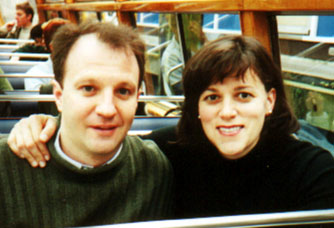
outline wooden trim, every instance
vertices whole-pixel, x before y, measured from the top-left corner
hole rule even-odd
[[[77,20],[76,12],[74,11],[67,10],[63,10],[62,13],[64,18],[69,20],[70,21],[74,23],[78,23],[78,18]]]
[[[36,0],[37,5],[38,4],[42,4],[45,3],[45,0]]]
[[[244,3],[244,9],[250,10],[273,11],[329,11],[327,10],[332,11],[334,10],[334,1],[330,0],[297,0],[293,1],[289,0],[265,0],[257,1],[249,0],[245,0]]]
[[[38,8],[42,10],[55,10],[60,11],[64,10],[81,11],[95,11],[99,12],[104,11],[114,11],[119,10],[119,4],[121,4],[122,3],[110,2],[91,2],[87,3],[70,3],[68,4],[62,3],[46,4],[48,3],[38,5]]]
[[[64,16],[73,22],[77,22],[76,11],[93,11],[97,12],[108,11],[116,11],[120,22],[135,26],[135,22],[133,12],[158,12],[165,13],[169,12],[178,13],[220,13],[224,12],[233,13],[240,13],[240,21],[243,34],[254,37],[260,41],[279,63],[277,53],[273,52],[278,48],[278,39],[276,36],[277,28],[272,29],[270,18],[277,14],[287,13],[288,14],[316,14],[327,13],[334,14],[334,0],[264,0],[259,1],[249,0],[182,0],[130,1],[126,0],[104,1],[78,2],[74,0],[65,0],[65,3],[47,3],[43,0],[37,0],[37,5],[39,12],[47,10],[54,10],[66,12]]]
[[[117,13],[118,21],[123,24],[126,24],[133,27],[136,27],[136,22],[135,17],[133,12],[121,12],[117,11]]]
[[[269,20],[268,16],[266,12],[249,12],[245,11],[247,12],[240,12],[240,21],[242,34],[247,36],[251,36],[255,38],[262,43],[263,46],[271,53],[272,53],[272,47],[270,39]]]
[[[179,1],[173,0],[165,1],[141,1],[125,2],[120,4],[119,9],[122,11],[128,11],[151,12],[208,12],[231,11],[238,11],[243,9],[242,0],[228,0],[224,1],[212,0],[202,1],[187,0]]]
[[[298,0],[294,1],[288,0],[263,0],[259,1],[249,0],[186,0],[178,1],[180,0],[152,1],[120,1],[116,2],[112,1],[102,1],[73,3],[73,0],[65,0],[70,3],[37,3],[38,7],[44,10],[64,10],[64,7],[66,10],[87,11],[110,11],[114,10],[121,11],[152,12],[210,12],[253,11],[276,12],[283,12],[298,13],[314,11],[334,11],[334,1],[330,0]],[[41,0],[37,2],[42,2]]]
[[[119,21],[121,23],[126,24],[133,27],[136,27],[136,22],[135,17],[133,12],[125,12],[117,11],[118,22]],[[116,0],[114,1],[118,3],[123,2],[127,0]]]

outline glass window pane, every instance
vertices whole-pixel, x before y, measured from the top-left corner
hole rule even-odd
[[[205,42],[215,39],[226,34],[240,34],[240,28],[239,15],[235,14],[186,14],[166,13],[162,14],[149,12],[147,13],[136,13],[137,28],[146,44],[147,51],[146,54],[146,68],[145,85],[144,89],[146,94],[163,95],[183,95],[181,81],[184,64],[187,60],[186,56],[190,57],[200,49]],[[177,109],[181,103],[174,101],[168,102],[148,102],[145,111],[150,115],[165,115],[168,110]],[[169,115],[177,115],[180,113],[176,111]],[[180,39],[184,35],[183,41]]]
[[[80,12],[78,13],[79,17],[79,23],[81,23],[87,21],[96,21],[100,20],[98,18],[97,12],[96,12],[90,11],[92,12]]]
[[[116,24],[118,24],[118,19],[116,13],[117,12],[112,12],[106,11],[104,12],[87,11],[83,12],[80,12],[78,13],[79,17],[79,21],[80,23],[86,21],[97,21],[108,22],[112,22]]]
[[[137,13],[136,16],[137,27],[146,43],[147,47],[147,60],[146,71],[150,78],[146,84],[146,90],[148,94],[167,95],[183,95],[182,90],[181,79],[185,61],[200,49],[205,42],[215,39],[225,34],[229,34],[233,33],[240,34],[240,28],[239,15],[233,14],[178,14],[169,14],[147,13]]]
[[[333,144],[334,142],[328,141],[328,131],[334,131],[334,35],[332,27],[334,20],[334,16],[315,16],[277,16],[279,34],[281,58],[281,63],[288,96],[291,105],[297,117],[301,123],[313,126],[318,130],[326,132],[322,136],[325,141]],[[316,141],[320,141],[321,137]]]

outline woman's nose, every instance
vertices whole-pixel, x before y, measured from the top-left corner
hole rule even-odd
[[[228,119],[234,118],[237,114],[237,109],[235,102],[234,102],[230,99],[224,99],[221,103],[219,113],[219,115],[221,118]]]

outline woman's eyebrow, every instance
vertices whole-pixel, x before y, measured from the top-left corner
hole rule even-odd
[[[249,89],[253,89],[254,87],[255,86],[247,85],[239,85],[241,86],[237,86],[234,90],[239,91],[240,90]]]

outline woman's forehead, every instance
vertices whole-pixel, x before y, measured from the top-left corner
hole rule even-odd
[[[212,81],[209,86],[209,87],[213,85],[220,85],[218,84],[225,85],[226,83],[230,83],[232,82],[242,84],[256,84],[260,83],[263,84],[260,78],[255,72],[255,71],[250,68],[249,68],[242,74],[233,74],[223,77],[225,76],[218,76],[214,77]]]

